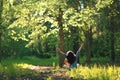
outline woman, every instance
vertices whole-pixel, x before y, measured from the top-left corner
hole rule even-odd
[[[63,51],[62,52],[60,48],[56,48],[57,51],[64,55],[65,59],[65,63],[69,70],[72,68],[77,68],[77,61],[78,55],[79,55],[83,45],[82,43],[81,45],[76,53],[76,54],[72,51],[68,50],[70,51],[67,51],[66,55]]]

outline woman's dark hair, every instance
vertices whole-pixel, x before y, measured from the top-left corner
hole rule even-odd
[[[67,59],[70,64],[74,63],[74,62],[76,58],[76,57],[72,51],[70,51],[67,56]]]

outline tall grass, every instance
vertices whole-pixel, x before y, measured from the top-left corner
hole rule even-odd
[[[72,69],[72,70],[67,72],[66,75],[69,75],[67,76],[74,78],[72,79],[77,79],[84,80],[82,79],[89,80],[120,80],[120,68],[116,66],[107,66],[109,67],[99,65],[98,67],[95,63],[94,66],[90,67],[86,66],[81,66],[83,65],[80,66],[76,69]]]

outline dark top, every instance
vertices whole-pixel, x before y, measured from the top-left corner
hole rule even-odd
[[[77,63],[78,55],[81,53],[77,51],[76,53],[76,57],[75,61],[71,64],[70,65],[68,68],[70,70],[72,68],[77,68]],[[66,59],[67,56],[64,52],[64,56]]]

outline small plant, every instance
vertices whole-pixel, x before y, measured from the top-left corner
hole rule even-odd
[[[48,80],[53,80],[52,77],[49,76],[47,79]]]

